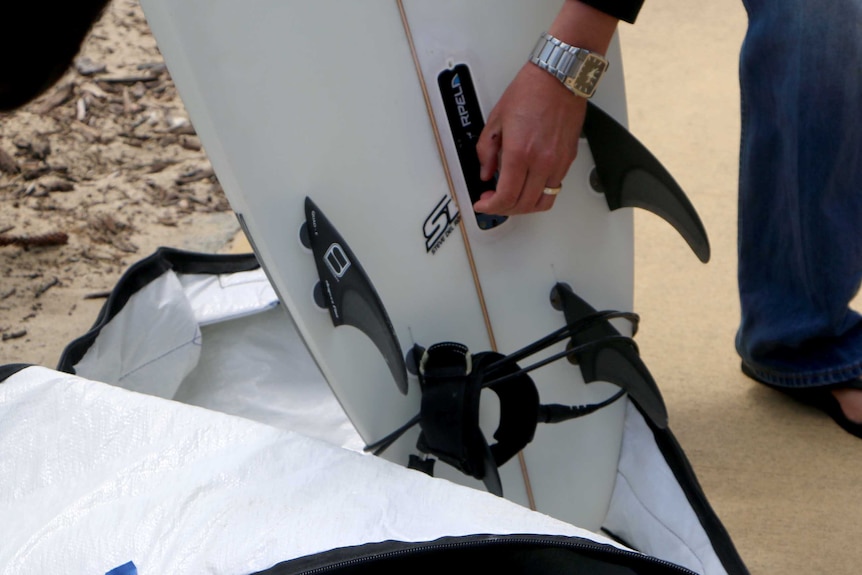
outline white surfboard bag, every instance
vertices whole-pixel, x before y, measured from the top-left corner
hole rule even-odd
[[[546,574],[727,574],[748,573],[725,530],[709,505],[684,454],[669,430],[654,428],[629,400],[618,472],[600,534],[550,518],[479,490],[467,488],[361,453],[363,445],[316,368],[254,256],[213,256],[163,249],[132,267],[113,291],[92,330],[68,346],[57,371],[31,365],[0,366],[0,574],[65,573],[170,574],[431,573],[459,571]]]

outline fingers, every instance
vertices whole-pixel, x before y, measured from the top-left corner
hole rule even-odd
[[[553,206],[556,199],[556,195],[549,195],[542,193],[535,207],[534,211],[538,212],[550,210]]]
[[[476,150],[481,167],[480,174],[480,178],[484,181],[490,180],[498,169],[498,159],[501,148],[501,137],[499,127],[493,126],[489,123],[482,132],[476,146]]]
[[[547,204],[549,199],[552,206],[554,197],[544,193],[545,187],[552,187],[549,178],[550,174],[546,170],[532,169],[528,174],[523,188],[521,191],[519,201],[514,210],[518,213],[528,213],[539,211],[541,206]],[[559,184],[559,182],[553,182],[553,184]]]
[[[517,153],[506,153],[504,145],[504,149],[496,191],[483,194],[481,200],[473,206],[477,212],[501,215],[515,215],[547,210],[554,206],[555,196],[544,193],[545,188],[559,187],[572,161],[567,155],[549,156],[542,158],[529,158]]]
[[[516,208],[523,202],[521,197],[527,175],[527,163],[517,155],[504,153],[502,157],[499,176],[495,192],[488,195],[474,205],[474,209],[480,212],[501,215],[510,215],[516,213],[527,213],[517,211]],[[536,202],[537,198],[534,198],[533,206]],[[526,201],[522,203],[526,205]]]
[[[546,211],[552,208],[556,200],[557,196],[541,193],[537,202],[532,208],[519,213],[525,213]],[[493,209],[493,204],[491,209],[486,210],[478,208],[488,205],[496,192],[492,191],[489,191],[482,194],[481,201],[473,205],[476,212],[485,213],[491,213],[501,215],[499,211]]]
[[[498,171],[498,181],[494,192],[485,193],[473,208],[478,212],[502,215],[513,215],[550,209],[555,199],[543,193],[546,187],[554,187],[561,182],[577,154],[578,139],[586,110],[586,101],[572,96],[557,80],[535,66],[527,63],[512,82],[489,115],[488,121],[477,143],[477,152],[481,166],[480,176],[487,182]]]
[[[548,178],[545,187],[554,188],[562,188],[564,180],[567,174],[569,168],[574,160],[561,162],[552,172]],[[543,186],[542,194],[537,205],[537,211],[545,211],[552,208],[557,196],[544,193],[544,188]],[[565,193],[564,187],[557,193]]]

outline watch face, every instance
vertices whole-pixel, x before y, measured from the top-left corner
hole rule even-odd
[[[588,97],[593,94],[602,75],[607,67],[607,62],[602,58],[594,54],[588,54],[572,83],[574,89]]]

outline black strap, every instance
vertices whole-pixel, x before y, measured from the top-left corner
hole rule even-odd
[[[19,364],[14,364],[0,365],[0,383],[3,383],[7,379],[13,375],[32,365],[30,364],[17,363]]]
[[[497,466],[502,466],[533,440],[539,418],[540,406],[539,393],[532,379],[527,374],[520,374],[512,379],[498,384],[493,384],[486,386],[498,396],[500,404],[500,423],[494,434],[497,443],[490,447]],[[502,354],[491,352],[486,352],[474,355],[474,362],[480,386],[485,387],[483,380],[487,366],[504,358]],[[495,376],[513,374],[520,371],[520,367],[514,362],[506,362],[495,372]]]
[[[489,352],[472,355],[464,345],[448,342],[429,347],[425,352],[420,367],[420,383],[422,390],[420,417],[421,432],[417,445],[420,451],[431,454],[474,478],[483,480],[490,493],[502,496],[502,487],[497,469],[522,449],[532,440],[537,424],[539,409],[539,396],[534,382],[525,374],[499,385],[488,386],[500,399],[500,423],[494,434],[497,443],[490,447],[479,426],[479,408],[485,367],[504,358],[501,354]],[[512,362],[494,372],[513,373],[521,369]]]

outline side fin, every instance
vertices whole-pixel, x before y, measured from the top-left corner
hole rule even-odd
[[[611,342],[575,355],[586,384],[595,381],[605,381],[617,385],[626,391],[658,428],[666,428],[668,417],[666,407],[657,385],[646,366],[641,359],[633,342],[618,341]],[[558,301],[565,315],[567,323],[572,324],[596,312],[594,308],[574,293],[570,286],[559,282],[554,289],[553,297]],[[605,337],[621,335],[606,319],[572,336],[572,347],[595,341]]]
[[[611,210],[627,207],[640,207],[658,215],[673,226],[687,242],[697,257],[705,264],[710,258],[710,245],[705,229],[697,213],[682,189],[664,167],[641,142],[608,114],[589,101],[583,129],[592,152],[601,189]]]
[[[400,392],[405,395],[408,390],[407,370],[400,344],[385,308],[372,283],[353,252],[335,228],[309,197],[305,198],[306,225],[306,238],[313,253],[318,272],[323,299],[335,326],[350,325],[357,328],[369,337],[382,354]]]

